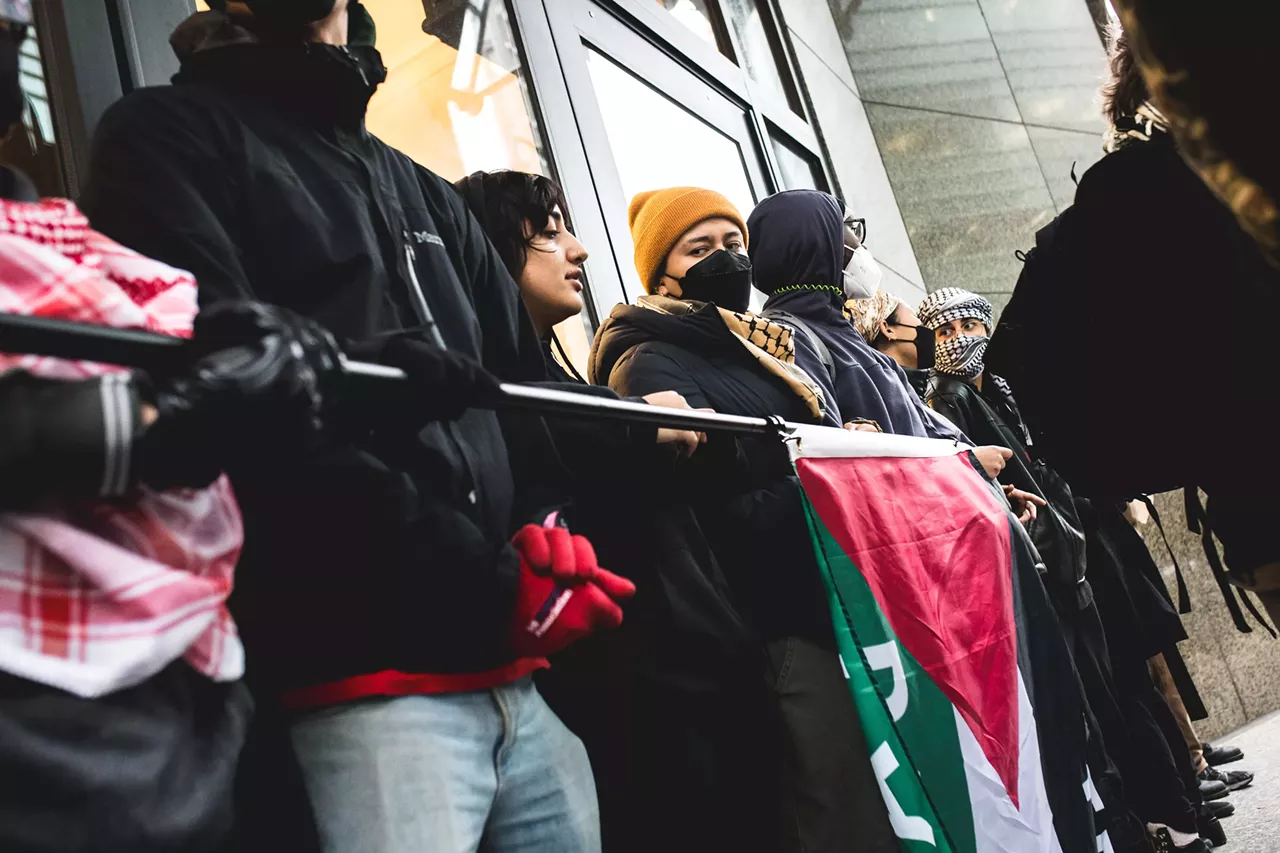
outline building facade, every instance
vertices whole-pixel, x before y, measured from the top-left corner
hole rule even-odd
[[[834,192],[868,222],[868,244],[884,270],[884,286],[913,304],[939,286],[965,286],[1004,306],[1021,270],[1014,251],[1032,246],[1035,232],[1072,201],[1073,179],[1101,156],[1102,121],[1096,92],[1105,74],[1105,0],[363,0],[378,25],[378,45],[391,74],[369,105],[369,129],[451,181],[478,169],[512,168],[552,175],[565,187],[572,227],[592,253],[587,265],[588,310],[557,330],[571,358],[583,369],[593,329],[615,304],[640,295],[627,220],[627,200],[639,190],[691,183],[722,191],[747,214],[758,200],[781,189],[816,188]],[[178,67],[167,41],[175,26],[203,5],[196,0],[36,0],[36,39],[28,39],[21,61],[31,106],[25,130],[3,140],[3,158],[30,173],[45,194],[77,195],[95,124],[109,104],[136,87],[164,84]],[[1187,657],[1214,713],[1207,729],[1217,734],[1280,705],[1280,644],[1234,633],[1191,540],[1169,519],[1174,548],[1193,575],[1198,610],[1188,618]],[[1162,545],[1148,535],[1161,568],[1172,570]]]
[[[756,201],[778,190],[806,187],[832,191],[868,220],[868,244],[885,271],[885,287],[914,303],[930,289],[953,284],[979,290],[1001,305],[1017,277],[1016,251],[1070,199],[1069,166],[1083,169],[1098,155],[1101,126],[1094,95],[1104,67],[1103,47],[1085,0],[557,0],[363,0],[378,25],[378,44],[391,74],[370,104],[369,129],[449,180],[479,169],[513,168],[553,175],[567,190],[572,225],[593,255],[587,266],[589,311],[559,331],[575,362],[584,359],[591,333],[613,305],[639,294],[626,218],[627,201],[636,191],[692,183],[721,190],[747,214]],[[167,36],[202,0],[43,0],[28,58],[34,112],[30,146],[42,152],[41,182],[49,192],[77,192],[95,122],[110,103],[132,88],[165,83],[177,67]]]

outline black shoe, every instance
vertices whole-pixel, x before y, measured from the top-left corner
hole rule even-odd
[[[1254,775],[1247,771],[1222,771],[1210,765],[1198,775],[1203,791],[1203,782],[1212,781],[1222,782],[1226,787],[1228,791],[1234,791],[1246,787],[1252,783]]]
[[[1232,816],[1235,811],[1235,806],[1230,802],[1226,800],[1219,800],[1214,802],[1206,802],[1204,805],[1208,813],[1214,817],[1220,819]]]
[[[1207,779],[1202,774],[1199,778],[1199,787],[1202,798],[1206,802],[1221,799],[1226,797],[1231,793],[1224,782],[1210,779]]]
[[[1225,832],[1217,817],[1202,815],[1197,819],[1197,828],[1202,838],[1212,843],[1214,847],[1221,847],[1226,845],[1227,839]]]
[[[1243,751],[1233,746],[1214,746],[1206,742],[1203,746],[1203,757],[1211,765],[1217,766],[1234,762],[1243,759]]]
[[[1180,845],[1174,838],[1174,831],[1165,825],[1157,824],[1148,824],[1148,831],[1154,850],[1158,853],[1208,853],[1212,848],[1212,844],[1197,835],[1192,836],[1188,839],[1187,835],[1183,833],[1176,834],[1183,839]]]

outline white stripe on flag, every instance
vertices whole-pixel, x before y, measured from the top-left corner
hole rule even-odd
[[[856,458],[879,457],[930,458],[956,455],[969,447],[951,441],[859,431],[852,431],[830,427],[798,425],[789,444],[793,458],[801,455],[806,458]]]
[[[1055,829],[1044,782],[1034,715],[1020,671],[1018,678],[1019,696],[1019,773],[1018,784],[1019,806],[1014,805],[1003,783],[978,743],[969,726],[958,711],[954,712],[977,835],[977,853],[1062,853]]]

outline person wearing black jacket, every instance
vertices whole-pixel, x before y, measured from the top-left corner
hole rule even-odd
[[[1146,655],[1130,655],[1131,643],[1116,644],[1116,630],[1133,620],[1103,605],[1116,599],[1110,594],[1121,569],[1099,537],[1096,517],[1102,510],[1075,498],[1068,484],[1034,454],[1034,446],[1007,383],[985,369],[984,358],[993,322],[993,308],[984,297],[959,288],[943,288],[928,295],[917,311],[922,324],[935,332],[935,356],[925,401],[975,439],[1001,443],[1015,451],[1003,475],[1007,483],[1040,496],[1049,503],[1027,529],[1045,567],[1043,579],[1072,652],[1089,707],[1093,737],[1090,765],[1102,797],[1109,807],[1124,816],[1125,824],[1115,824],[1118,843],[1129,849],[1140,849],[1127,817],[1130,806],[1154,834],[1163,833],[1181,850],[1202,850],[1198,824],[1199,790],[1187,785],[1169,750],[1167,734],[1173,720],[1146,670]],[[1085,567],[1090,566],[1103,594],[1097,604]]]
[[[780,767],[768,748],[770,731],[776,731],[771,695],[760,676],[760,646],[734,605],[722,572],[683,493],[683,470],[700,440],[695,433],[547,417],[556,453],[531,448],[516,473],[537,481],[547,503],[565,503],[571,526],[589,537],[604,565],[635,582],[638,590],[622,627],[578,643],[553,658],[551,669],[538,673],[538,686],[557,713],[586,742],[599,794],[603,848],[610,853],[659,849],[695,853],[711,849],[773,850]],[[543,339],[549,372],[566,382],[582,381],[562,350],[554,357],[555,324],[576,318],[582,307],[580,282],[587,251],[566,227],[562,191],[547,177],[507,171],[473,174],[455,183],[521,288],[522,300]],[[665,391],[632,400],[688,407],[677,393]],[[611,389],[588,385],[594,393],[617,398]]]
[[[871,766],[865,740],[836,652],[833,627],[809,535],[800,488],[782,442],[772,437],[741,437],[713,434],[686,466],[686,485],[675,498],[689,502],[749,626],[763,638],[769,657],[766,673],[785,726],[783,786],[786,837],[780,846],[755,845],[749,849],[897,851],[898,845]],[[635,306],[617,306],[597,334],[590,361],[591,378],[627,395],[674,389],[693,406],[739,415],[777,415],[796,422],[823,423],[827,401],[816,382],[797,366],[792,328],[747,313],[751,284],[747,226],[735,207],[719,193],[699,188],[677,187],[638,194],[629,205],[637,271],[648,292]]]
[[[1190,487],[1195,510],[1199,505],[1197,486],[1208,494],[1207,519],[1194,522],[1213,549],[1211,532],[1220,540],[1224,565],[1236,585],[1255,591],[1275,619],[1280,617],[1280,538],[1273,533],[1280,506],[1273,484],[1280,476],[1280,455],[1268,450],[1274,423],[1272,396],[1257,390],[1271,385],[1272,337],[1259,329],[1280,311],[1280,275],[1222,200],[1184,158],[1168,120],[1152,102],[1129,40],[1121,33],[1111,50],[1111,75],[1102,92],[1104,118],[1110,125],[1105,155],[1081,176],[1072,205],[1041,231],[992,343],[989,362],[1009,380],[1045,457],[1082,495],[1123,498]],[[1149,359],[1176,352],[1175,362],[1161,362],[1156,369],[1125,369],[1105,341],[1121,342],[1125,352]],[[1195,332],[1182,333],[1185,346],[1171,350],[1168,329],[1185,329],[1189,317],[1204,319]],[[1248,630],[1237,593],[1225,588],[1237,628]],[[1168,424],[1197,423],[1194,442]],[[1243,114],[1223,114],[1240,123],[1241,133],[1249,132]],[[1121,328],[1113,318],[1141,318]]]
[[[289,710],[288,725],[326,851],[449,849],[511,849],[531,842],[562,851],[596,851],[599,845],[595,795],[583,746],[547,708],[530,679],[545,657],[600,624],[617,624],[628,586],[597,567],[586,543],[538,517],[509,544],[520,523],[506,441],[497,415],[471,406],[495,402],[494,375],[506,381],[547,379],[536,334],[519,304],[519,290],[452,186],[370,135],[362,123],[368,101],[385,75],[365,10],[345,0],[253,0],[191,17],[170,38],[182,65],[171,86],[134,91],[106,112],[96,133],[84,203],[91,218],[107,235],[198,275],[202,304],[249,296],[291,307],[331,328],[349,354],[402,366],[416,387],[413,395],[365,413],[377,423],[333,451],[244,473],[233,480],[246,518],[246,546],[234,606],[251,660],[250,681],[262,707]],[[262,790],[246,799],[267,822],[279,797],[271,784],[252,777]],[[545,606],[562,594],[563,610]]]
[[[918,395],[914,394],[904,373],[893,360],[875,350],[857,332],[845,311],[846,300],[867,298],[876,292],[881,270],[862,242],[866,222],[854,219],[833,196],[810,189],[781,192],[760,202],[747,223],[755,239],[750,249],[755,287],[768,295],[763,314],[797,329],[796,362],[823,387],[830,419],[837,425],[869,420],[888,433],[969,442],[965,435],[948,420],[930,412]],[[1010,453],[1004,446],[985,445],[973,450],[988,477],[996,478]]]

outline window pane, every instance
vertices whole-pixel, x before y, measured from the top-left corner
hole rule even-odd
[[[25,174],[33,183],[41,196],[67,196],[62,167],[61,152],[57,145],[52,111],[46,86],[44,70],[36,28],[29,25],[27,36],[21,46],[19,58],[20,83],[29,107],[23,114],[21,122],[0,143],[0,160]]]
[[[367,123],[372,133],[450,181],[477,170],[510,169],[547,174],[546,161],[523,78],[524,72],[505,4],[499,0],[479,3],[454,0],[432,3],[430,18],[423,24],[423,4],[401,0],[365,0],[364,5],[377,23],[378,45],[389,75],[370,102]]]
[[[745,220],[756,203],[739,147],[736,142],[664,96],[600,53],[588,48],[588,67],[624,193],[628,199],[641,191],[687,185],[713,189],[723,194],[737,206]]]
[[[742,53],[741,66],[759,84],[770,91],[782,102],[791,106],[793,110],[799,112],[788,86],[784,83],[782,55],[761,16],[756,0],[723,0],[726,13],[737,36]]]
[[[669,12],[686,27],[718,50],[723,50],[718,40],[712,11],[709,5],[709,0],[651,0]]]
[[[527,85],[523,63],[504,0],[440,0],[426,5],[431,16],[423,23],[423,3],[406,0],[362,0],[377,25],[378,46],[389,75],[370,102],[366,125],[373,134],[450,181],[479,170],[509,169],[547,175],[550,169]],[[556,333],[578,370],[584,374],[590,345],[582,317],[574,317],[556,326]]]
[[[808,156],[794,149],[788,141],[776,135],[771,134],[771,141],[783,186],[787,189],[804,189],[825,190],[825,181],[817,164]]]

